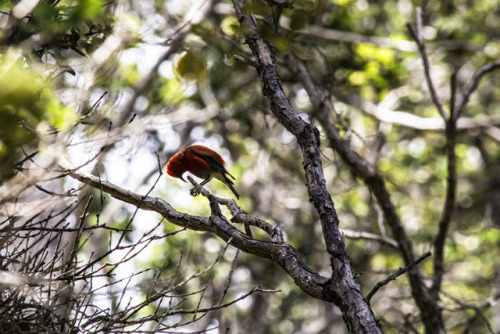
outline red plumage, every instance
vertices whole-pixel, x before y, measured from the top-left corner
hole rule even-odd
[[[178,178],[186,182],[182,176],[185,172],[189,172],[198,177],[205,180],[200,184],[203,185],[210,181],[212,178],[216,178],[228,186],[237,198],[239,199],[239,195],[235,189],[233,181],[228,178],[228,174],[231,178],[235,179],[226,169],[226,164],[223,158],[216,152],[207,147],[200,145],[192,145],[177,153],[169,160],[166,170],[167,174],[173,177]]]

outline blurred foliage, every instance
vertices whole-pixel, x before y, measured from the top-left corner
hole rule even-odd
[[[2,162],[0,169],[0,183],[14,175],[16,162],[21,156],[20,147],[24,147],[28,151],[37,148],[39,144],[40,131],[44,131],[43,126],[45,124],[54,128],[64,130],[73,125],[76,120],[76,116],[72,110],[66,107],[55,97],[51,82],[44,78],[40,64],[35,62],[27,66],[22,54],[19,49],[9,48],[1,55],[0,70],[0,117],[0,158]]]
[[[214,3],[209,14],[193,26],[173,55],[153,67],[181,30],[202,5],[194,1],[42,1],[22,18],[14,14],[17,2],[0,2],[2,29],[0,33],[0,149],[2,179],[13,175],[15,162],[23,159],[23,151],[36,150],[41,144],[40,123],[50,127],[92,143],[99,133],[112,137],[108,129],[122,128],[119,140],[102,163],[103,176],[135,191],[154,182],[159,172],[154,152],[160,152],[162,169],[171,155],[195,141],[217,149],[228,161],[242,199],[238,202],[246,211],[278,225],[284,224],[287,241],[296,248],[311,268],[327,276],[330,269],[318,221],[305,190],[301,153],[295,140],[271,115],[268,101],[263,98],[255,69],[233,58],[236,54],[251,59],[229,1]],[[443,132],[402,126],[375,118],[359,101],[425,118],[439,117],[428,93],[418,52],[409,50],[406,24],[415,22],[415,6],[422,5],[425,37],[438,94],[447,109],[450,75],[458,70],[458,88],[463,88],[476,69],[500,57],[500,6],[498,1],[440,1],[305,0],[293,2],[295,8],[282,10],[279,30],[275,26],[276,13],[262,1],[250,3],[262,32],[274,48],[283,86],[298,114],[322,130],[298,76],[285,59],[290,53],[300,59],[328,94],[326,102],[335,104],[337,126],[353,148],[379,169],[387,181],[392,199],[419,255],[430,249],[444,205],[446,172],[445,139]],[[442,297],[443,315],[450,332],[486,332],[491,325],[497,332],[500,327],[499,307],[489,304],[478,310],[471,306],[499,299],[495,293],[500,269],[500,151],[498,131],[500,112],[500,73],[492,72],[481,82],[463,117],[484,117],[488,122],[460,130],[457,139],[458,201],[445,251],[446,268]],[[304,294],[275,264],[248,255],[238,254],[232,278],[236,287],[228,293],[234,298],[257,283],[280,293],[255,295],[233,307],[208,314],[196,329],[203,330],[215,323],[236,333],[317,333],[346,331],[339,310]],[[390,235],[374,198],[330,148],[322,134],[323,168],[343,229]],[[181,279],[212,262],[226,245],[211,235],[185,231],[154,247],[149,258],[136,265],[156,268],[163,276]],[[377,293],[371,303],[386,333],[418,332],[423,329],[405,277],[400,277]],[[398,251],[381,243],[365,240],[347,240],[348,252],[365,296],[377,282],[404,265]],[[188,197],[190,187],[164,175],[154,191],[181,212],[208,216],[207,200]],[[220,262],[199,280],[181,288],[180,293],[196,290],[215,279],[216,287],[204,296],[213,301],[221,296],[235,253],[229,249]],[[143,233],[143,223],[127,206],[108,216],[110,224],[124,228],[132,219],[134,228]],[[218,181],[212,181],[207,187],[222,196],[232,196]],[[99,142],[74,155],[90,157],[103,144]],[[186,308],[196,307],[198,296],[185,297]],[[431,259],[422,264],[426,273],[432,274]],[[151,76],[146,89],[140,90],[141,80]],[[330,38],[329,31],[345,33],[344,37]],[[165,223],[165,234],[175,230],[170,224]],[[70,126],[81,120],[77,131]],[[124,107],[135,96],[131,108]]]
[[[200,80],[206,72],[206,63],[205,58],[201,55],[194,52],[190,51],[185,54],[179,59],[175,68],[176,72],[180,78],[187,80]]]
[[[39,149],[41,133],[44,123],[57,130],[66,130],[76,122],[77,116],[73,109],[62,104],[56,94],[57,76],[64,72],[75,75],[74,71],[68,64],[68,54],[65,50],[70,49],[83,56],[90,50],[96,48],[110,32],[111,26],[103,24],[103,15],[104,4],[98,0],[74,1],[62,1],[44,0],[37,4],[27,1],[0,1],[2,25],[0,32],[0,111],[0,159],[2,163],[0,169],[0,184],[14,175],[21,165],[16,163],[22,156],[21,149],[27,152]]]

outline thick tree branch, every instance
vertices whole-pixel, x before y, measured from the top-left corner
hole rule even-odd
[[[344,239],[339,230],[339,220],[330,195],[327,190],[321,162],[319,132],[309,123],[305,121],[295,113],[283,90],[278,72],[274,63],[275,59],[270,47],[259,35],[255,19],[248,9],[244,0],[233,0],[234,8],[247,42],[255,58],[256,68],[261,81],[263,94],[269,99],[272,112],[284,127],[295,136],[302,151],[304,168],[310,199],[319,215],[327,250],[331,258],[332,276],[329,294],[334,302],[341,309],[350,332],[363,333],[376,333],[380,330],[371,310],[366,302],[362,297],[359,286],[354,278],[351,266],[346,251]]]
[[[351,149],[348,142],[341,137],[330,117],[334,112],[333,107],[325,98],[325,96],[317,86],[309,73],[301,63],[292,56],[288,56],[289,63],[294,67],[304,88],[309,96],[316,112],[316,116],[323,128],[330,145],[352,169],[355,175],[363,180],[374,194],[383,212],[385,220],[391,229],[394,238],[398,243],[401,253],[406,265],[409,265],[415,261],[415,256],[412,243],[407,234],[392,202],[390,194],[385,185],[384,179],[377,169]],[[440,333],[444,331],[444,326],[438,306],[423,281],[423,272],[417,267],[408,273],[413,295],[421,313],[422,320],[428,333]]]
[[[303,86],[308,93],[315,108],[316,115],[322,126],[329,141],[331,147],[337,151],[345,162],[351,167],[357,176],[364,180],[373,192],[377,199],[384,213],[386,219],[393,232],[395,239],[398,243],[407,264],[414,262],[414,257],[413,246],[406,233],[391,201],[389,193],[385,186],[382,175],[372,166],[354,151],[350,148],[349,143],[341,137],[329,115],[334,112],[333,107],[325,100],[324,96],[320,90],[315,84],[311,76],[304,66],[293,57],[289,56],[289,61],[297,72]]]
[[[310,198],[319,213],[323,229],[327,249],[332,258],[346,257],[342,236],[338,232],[338,219],[330,196],[327,191],[322,169],[322,164],[320,159],[319,140],[315,129],[296,114],[283,91],[277,70],[274,64],[275,58],[266,42],[258,34],[254,18],[245,12],[245,3],[241,1],[235,1],[234,6],[241,25],[246,34],[247,41],[255,57],[264,95],[270,100],[272,112],[285,127],[289,131],[296,136],[303,153],[304,159],[303,164],[305,171]]]

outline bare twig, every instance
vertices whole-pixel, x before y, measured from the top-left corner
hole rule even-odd
[[[443,291],[442,294],[451,300],[459,306],[453,309],[448,308],[447,311],[454,312],[460,310],[471,310],[475,313],[471,316],[467,316],[464,321],[466,328],[463,332],[468,333],[472,326],[476,318],[480,317],[484,322],[487,328],[489,333],[495,333],[488,319],[483,312],[495,305],[497,301],[500,297],[500,294],[495,289],[487,300],[479,304],[471,304],[464,302],[458,298],[455,297],[450,294]]]
[[[372,233],[355,231],[343,229],[341,229],[341,231],[345,236],[346,237],[352,239],[361,239],[375,241],[385,244],[393,248],[398,249],[399,249],[399,247],[398,243],[394,240],[386,236],[381,235]]]
[[[400,276],[408,271],[421,262],[426,258],[432,255],[431,252],[428,252],[418,258],[412,263],[411,263],[405,267],[403,267],[399,268],[396,272],[392,274],[385,279],[377,283],[374,287],[368,294],[365,299],[369,302],[375,293],[381,288],[389,283],[390,281],[395,280]]]
[[[240,55],[234,55],[234,58],[235,60],[250,66],[256,68],[257,66],[256,62],[252,60],[247,58]]]
[[[423,62],[426,81],[431,95],[432,100],[442,118],[446,121],[448,118],[441,103],[436,90],[430,74],[430,65],[425,45],[423,41],[423,35],[422,28],[423,30],[422,21],[422,16],[421,9],[419,6],[417,9],[417,32],[414,31],[410,24],[407,24],[410,34],[417,44]]]
[[[456,118],[460,118],[472,94],[476,89],[478,87],[479,83],[484,76],[488,73],[497,69],[500,68],[500,60],[484,65],[475,72],[470,80],[464,89],[456,108],[456,114],[457,114]]]
[[[237,298],[227,303],[214,306],[212,306],[209,308],[200,308],[196,310],[182,310],[170,312],[169,315],[180,314],[194,314],[198,312],[207,312],[220,309],[225,308],[237,302],[246,298],[252,294],[256,292],[271,293],[279,292],[281,290],[273,290],[261,289],[261,286],[259,286],[251,289],[251,290]]]

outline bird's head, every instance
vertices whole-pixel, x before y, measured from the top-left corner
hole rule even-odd
[[[182,175],[186,172],[186,167],[184,161],[184,153],[183,150],[172,157],[167,164],[166,173],[172,177],[178,178],[185,182],[187,182],[183,179]]]

